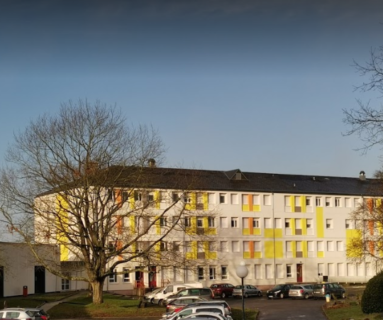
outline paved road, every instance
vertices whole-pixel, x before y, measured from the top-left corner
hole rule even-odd
[[[304,320],[325,320],[327,319],[320,308],[325,304],[325,300],[312,300],[314,299],[304,300],[281,299],[269,300],[266,298],[249,298],[245,300],[245,308],[251,309],[255,308],[260,310],[260,314],[257,320],[297,320],[295,319]],[[232,307],[241,308],[242,304],[241,299],[228,298],[227,301]]]

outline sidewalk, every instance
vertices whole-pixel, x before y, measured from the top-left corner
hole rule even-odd
[[[69,301],[78,297],[79,296],[84,294],[84,291],[80,291],[78,292],[77,292],[72,295],[61,300],[50,302],[46,303],[41,306],[42,309],[46,312],[50,309],[59,304],[63,302]]]

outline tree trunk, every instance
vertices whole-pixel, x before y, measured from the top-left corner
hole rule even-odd
[[[93,282],[91,282],[92,292],[92,302],[95,304],[102,304],[103,302],[103,281],[99,280],[97,282],[97,280]]]

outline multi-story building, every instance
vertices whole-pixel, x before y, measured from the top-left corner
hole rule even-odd
[[[240,262],[244,260],[249,272],[245,281],[260,286],[266,286],[288,282],[316,282],[325,280],[341,282],[365,282],[380,270],[379,260],[367,259],[358,259],[347,252],[348,241],[360,235],[350,214],[364,203],[380,201],[375,180],[366,179],[364,172],[354,178],[244,172],[240,170],[222,171],[157,168],[144,168],[153,179],[146,179],[145,190],[141,188],[123,204],[134,208],[138,202],[152,201],[151,210],[155,213],[164,209],[173,201],[180,198],[185,205],[188,213],[182,217],[183,232],[171,233],[158,244],[158,251],[172,251],[194,263],[162,266],[151,263],[146,273],[129,271],[144,262],[136,260],[118,266],[115,273],[106,280],[105,287],[109,290],[130,290],[139,283],[154,287],[173,282],[185,282],[198,281],[207,286],[215,282],[229,282],[236,284],[240,282],[235,271]],[[146,240],[135,244],[135,250],[145,247],[152,237],[161,234],[161,229],[167,227],[174,213],[170,211],[156,224]],[[120,221],[117,233],[134,232],[138,223],[134,215],[125,221]],[[122,185],[114,190],[114,201],[121,201],[125,190],[132,190],[133,185]],[[184,175],[193,176],[193,182],[187,189],[180,178]],[[207,236],[205,238],[190,238],[190,234]],[[177,177],[177,184],[173,181],[172,176]]]

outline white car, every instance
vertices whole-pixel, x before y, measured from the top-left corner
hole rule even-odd
[[[153,300],[156,294],[165,288],[161,287],[156,289],[151,292],[146,293],[144,297],[144,301],[147,302],[153,303]]]
[[[231,316],[227,316],[225,317],[226,311],[224,307],[219,305],[203,305],[205,306],[200,306],[186,307],[180,311],[178,312],[174,312],[167,317],[166,320],[177,320],[182,319],[190,315],[199,313],[204,312],[209,312],[217,314],[219,314],[227,319],[228,320],[233,320]]]
[[[200,320],[228,320],[228,318],[222,315],[217,313],[207,312],[198,312],[200,313],[192,314],[190,315],[183,318],[183,319]]]

